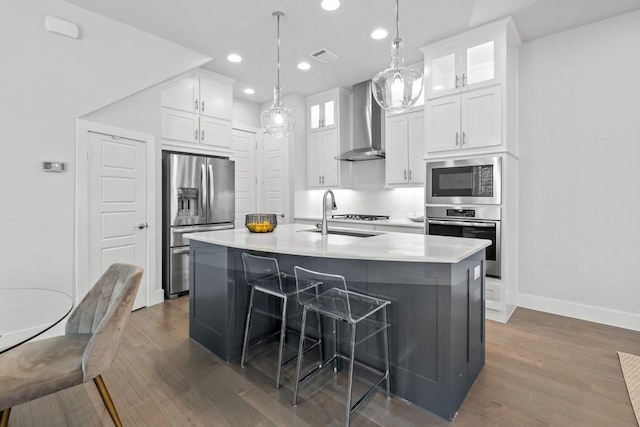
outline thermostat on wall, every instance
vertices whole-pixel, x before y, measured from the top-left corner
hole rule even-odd
[[[42,168],[44,171],[51,172],[61,172],[65,171],[67,165],[63,162],[46,162],[46,161],[42,163]]]

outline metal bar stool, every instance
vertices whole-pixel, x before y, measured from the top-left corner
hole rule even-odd
[[[345,425],[349,426],[351,414],[358,409],[382,382],[386,381],[386,396],[390,399],[389,350],[387,308],[389,301],[347,290],[346,282],[343,276],[322,273],[309,270],[296,266],[294,270],[296,281],[296,285],[299,290],[297,295],[298,301],[304,308],[303,312],[300,343],[302,343],[305,333],[307,314],[311,311],[332,319],[334,336],[333,345],[333,356],[326,360],[321,360],[320,364],[300,378],[303,358],[303,346],[299,346],[295,385],[292,405],[297,406],[299,385],[326,366],[332,364],[336,372],[339,358],[349,361],[349,366]],[[385,368],[384,372],[355,360],[356,346],[383,331]],[[379,376],[381,378],[371,386],[353,406],[351,406],[354,365],[356,364]],[[339,353],[337,342],[337,320],[346,323],[350,329],[349,345],[350,349],[349,357]],[[356,334],[357,326],[366,324],[374,326],[365,337],[356,342]],[[313,295],[303,290],[312,284],[322,287],[323,292],[319,295]],[[377,322],[372,319],[373,314],[382,310],[382,322]]]
[[[276,258],[257,256],[246,253],[242,253],[245,282],[251,289],[243,342],[241,361],[241,367],[245,366],[247,352],[250,335],[250,329],[254,307],[254,295],[256,291],[282,299],[282,305],[278,365],[276,376],[276,388],[280,388],[282,375],[282,368],[295,360],[299,356],[295,355],[283,363],[284,352],[287,327],[287,304],[290,297],[302,291],[312,291],[315,287],[315,295],[318,296],[317,284],[309,283],[299,290],[296,285],[294,276],[281,272]],[[304,351],[306,353],[317,346],[319,348],[320,358],[323,359],[323,353],[321,339],[322,335],[321,330],[320,318],[318,314],[319,335],[318,340],[313,340],[313,344]],[[301,342],[305,340],[301,337]]]

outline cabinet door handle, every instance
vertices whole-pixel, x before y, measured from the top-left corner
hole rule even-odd
[[[463,73],[462,78],[462,87],[465,87],[466,85],[466,75],[467,74]]]
[[[319,178],[319,184],[322,184],[322,179],[320,175]]]
[[[198,138],[198,132],[197,128],[194,132],[194,138],[197,142]]]
[[[458,89],[459,87],[459,76],[456,75],[455,80],[455,88]]]
[[[466,134],[463,130],[462,135],[462,144],[463,146],[466,142]]]
[[[194,102],[194,110],[197,111],[198,111],[198,102],[197,98]]]
[[[408,176],[409,174],[409,181],[413,180],[412,179],[412,171],[410,168],[408,172],[409,172]]]
[[[325,177],[326,176],[322,175],[322,184],[326,183],[325,182]]]
[[[203,140],[204,142],[205,136],[205,132],[203,129],[201,132],[201,140]]]
[[[203,101],[201,101],[201,112],[204,112],[205,110],[205,102]]]
[[[406,169],[402,172],[404,172],[404,180],[407,181],[407,171]]]
[[[456,132],[455,141],[455,145],[458,146],[459,144],[459,134],[460,133]]]

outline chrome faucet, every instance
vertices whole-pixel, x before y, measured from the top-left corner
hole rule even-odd
[[[321,235],[328,235],[328,229],[327,216],[328,212],[327,205],[327,195],[331,195],[331,210],[336,210],[337,208],[335,201],[334,193],[329,189],[324,192],[323,198],[323,210],[322,221],[320,229],[321,231]]]

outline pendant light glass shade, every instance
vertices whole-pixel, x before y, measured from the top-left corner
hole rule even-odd
[[[376,74],[372,80],[372,89],[373,95],[377,102],[382,108],[391,113],[401,113],[406,111],[414,105],[419,98],[422,92],[423,80],[423,75],[422,71],[405,67],[402,51],[403,47],[403,43],[399,36],[399,19],[398,4],[399,0],[396,0],[396,22],[397,34],[396,38],[393,42],[391,50],[391,62],[390,67]]]
[[[274,97],[273,102],[270,108],[262,112],[261,117],[263,128],[272,136],[277,138],[287,136],[293,131],[295,124],[295,113],[284,106],[283,99],[281,94],[280,79],[280,41],[279,30],[280,18],[285,15],[281,12],[275,12],[271,14],[277,18],[277,83],[274,87]]]
[[[270,108],[262,112],[261,118],[264,129],[273,137],[283,137],[289,135],[293,130],[295,126],[295,113],[291,110],[284,106],[279,86],[274,86],[274,99]]]

